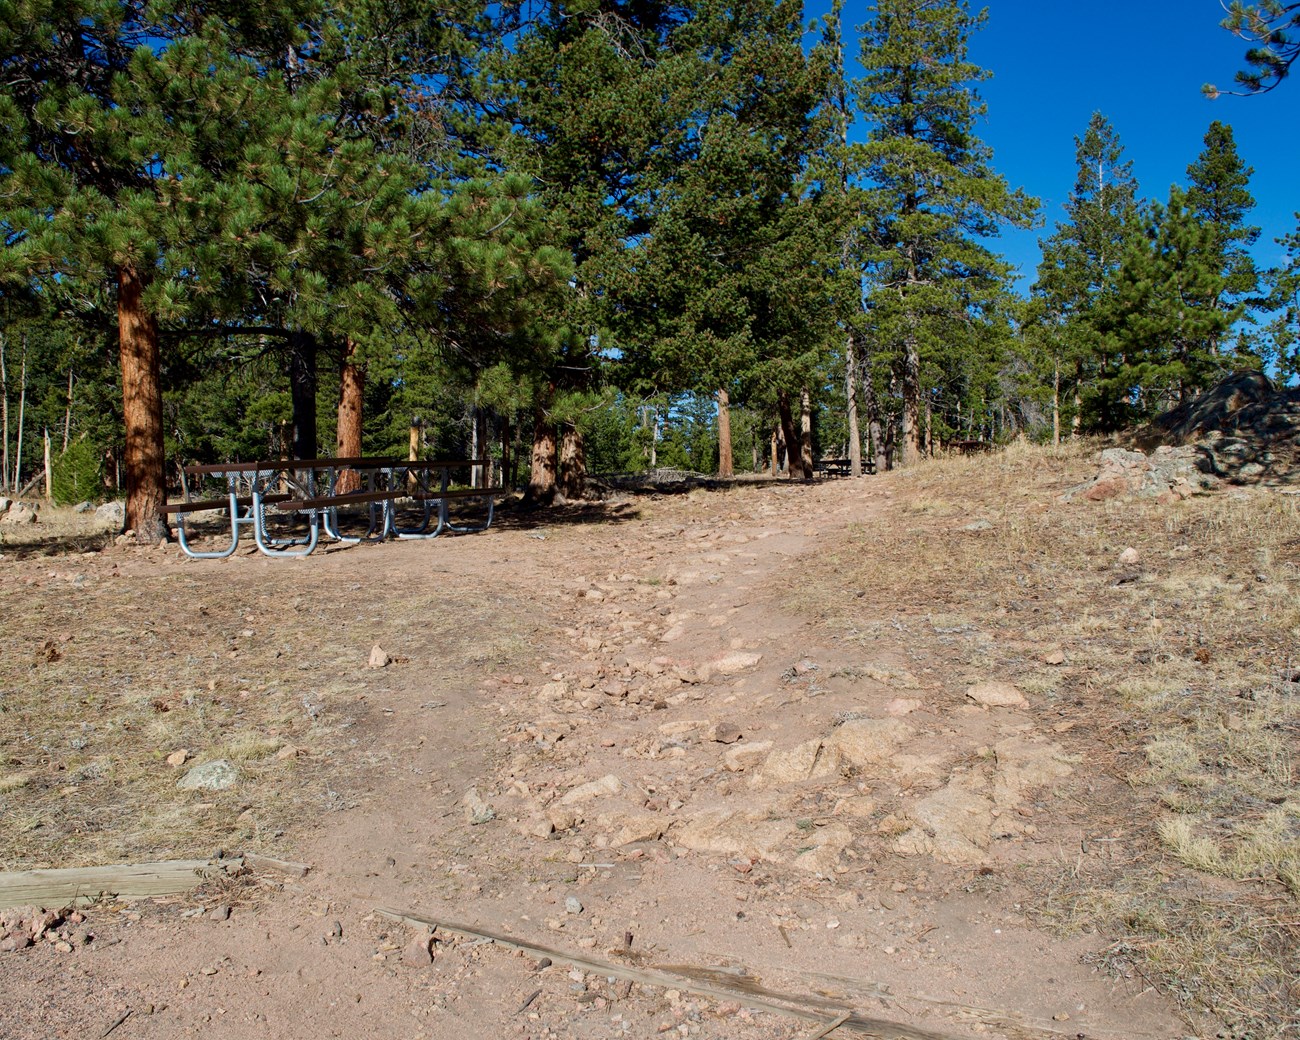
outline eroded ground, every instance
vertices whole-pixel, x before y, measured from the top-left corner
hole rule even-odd
[[[1021,452],[854,481],[637,496],[555,518],[510,516],[484,535],[322,551],[305,561],[182,561],[174,548],[47,556],[0,545],[0,605],[8,638],[0,688],[2,866],[64,866],[256,851],[312,864],[303,880],[263,872],[164,901],[91,906],[70,953],[49,942],[0,956],[0,1036],[97,1036],[126,1013],[113,1036],[793,1037],[812,1025],[768,1009],[552,964],[465,936],[438,933],[431,962],[418,929],[375,913],[388,906],[635,968],[668,967],[705,985],[757,985],[878,1020],[858,1035],[1176,1037],[1295,1027],[1296,701],[1290,669],[1300,615],[1296,499],[1269,492],[1224,492],[1175,504],[1060,502],[1061,491],[1095,472],[1086,453]],[[228,760],[241,776],[230,790],[182,793],[176,784],[193,765]],[[377,642],[394,663],[366,667]]]

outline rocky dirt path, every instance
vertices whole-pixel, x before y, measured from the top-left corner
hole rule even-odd
[[[128,1013],[114,1035],[526,1037],[793,1037],[808,1024],[677,990],[633,985],[460,938],[430,946],[427,935],[374,914],[376,905],[402,908],[614,962],[676,966],[698,977],[838,1000],[873,1016],[957,1036],[1181,1037],[1183,1031],[1165,1003],[1141,983],[1101,973],[1099,938],[1062,940],[1028,923],[1022,867],[1078,854],[1080,805],[1108,797],[1108,783],[1067,740],[1070,722],[1038,714],[1013,686],[968,681],[954,662],[912,646],[885,603],[878,624],[861,633],[830,632],[801,617],[796,601],[809,555],[843,551],[848,526],[887,522],[890,479],[658,497],[603,510],[600,522],[534,526],[512,521],[481,536],[335,552],[282,568],[275,582],[415,583],[453,604],[458,588],[497,595],[524,635],[515,654],[489,656],[475,672],[433,681],[439,649],[422,641],[419,617],[396,618],[386,648],[400,663],[371,675],[353,754],[367,757],[367,787],[350,795],[352,807],[288,838],[313,871],[301,881],[264,878],[254,887],[101,916],[93,949],[71,961],[43,948],[0,962],[8,994],[0,1036],[83,1035]]]

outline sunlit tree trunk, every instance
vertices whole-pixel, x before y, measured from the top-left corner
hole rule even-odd
[[[580,501],[585,495],[586,464],[585,451],[585,441],[582,431],[573,423],[566,423],[563,428],[560,449],[559,472],[558,478],[560,494],[568,501]]]
[[[813,445],[813,427],[811,395],[806,386],[801,392],[800,465],[804,479],[811,478],[814,472]]]
[[[782,438],[786,453],[786,461],[788,474],[791,479],[802,479],[804,475],[800,462],[800,439],[795,428],[789,394],[783,390],[778,393],[777,402]]]
[[[557,430],[540,404],[536,407],[530,478],[524,501],[530,505],[549,505],[554,501],[557,490]]]
[[[346,342],[341,368],[340,395],[338,410],[336,447],[337,456],[343,458],[361,457],[363,453],[362,440],[365,371],[356,361],[356,343],[350,337]],[[354,471],[348,470],[340,474],[336,488],[339,493],[346,493],[357,490],[360,485],[359,475]]]
[[[126,490],[125,525],[141,542],[153,545],[169,535],[161,510],[166,498],[160,346],[156,321],[143,304],[144,278],[130,265],[118,269],[118,302],[119,346],[125,437],[124,457]]]
[[[718,467],[718,475],[722,478],[730,478],[734,476],[732,453],[732,441],[729,402],[729,395],[727,390],[721,388],[717,391],[719,460]]]
[[[861,477],[863,470],[857,399],[857,360],[856,337],[851,332],[846,336],[845,347],[845,372],[850,471],[852,477]]]

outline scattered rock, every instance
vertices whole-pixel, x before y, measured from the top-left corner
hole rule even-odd
[[[13,505],[0,516],[0,522],[14,525],[33,524],[38,522],[38,514],[35,508],[25,503],[20,502]]]
[[[180,767],[188,760],[189,756],[188,749],[181,749],[167,756],[166,761],[167,765],[174,768]]]
[[[617,848],[640,842],[655,841],[663,834],[665,822],[661,816],[650,814],[645,814],[624,818],[609,844]]]
[[[219,759],[196,766],[189,770],[177,785],[180,790],[193,790],[216,791],[228,789],[236,785],[239,779],[239,772],[228,760]]]
[[[123,530],[125,523],[125,504],[119,500],[101,504],[94,512],[94,519],[96,523],[119,532]]]
[[[1045,664],[1052,666],[1058,666],[1063,665],[1066,661],[1066,656],[1064,652],[1058,648],[1049,651],[1044,655],[1042,659]]]
[[[1136,565],[1140,560],[1140,554],[1136,549],[1130,546],[1124,549],[1119,556],[1116,562],[1121,566],[1130,567]]]
[[[986,707],[1028,707],[1028,703],[1020,691],[1012,684],[1004,682],[986,682],[973,685],[967,688],[966,697]]]
[[[746,856],[771,862],[782,862],[786,857],[781,848],[795,830],[795,824],[788,820],[771,820],[762,815],[723,810],[714,810],[700,815],[672,832],[671,838],[677,845],[691,850],[733,856]]]
[[[476,786],[471,786],[462,799],[467,822],[472,826],[488,823],[496,818],[496,812],[493,806],[480,796]]]
[[[232,911],[230,906],[226,904],[220,904],[209,911],[208,915],[211,919],[219,921],[227,921],[231,916]]]
[[[941,862],[953,864],[983,863],[992,840],[991,831],[995,806],[993,800],[980,790],[975,778],[958,778],[912,806],[906,815],[913,826],[897,839],[896,846],[903,854],[930,856]]]
[[[838,773],[841,763],[838,749],[828,747],[819,737],[789,749],[770,752],[754,782],[758,786],[770,786],[804,781],[812,778],[832,776]]]
[[[991,530],[993,525],[990,521],[980,518],[957,529],[964,532],[981,532]]]
[[[413,968],[424,968],[432,964],[434,958],[433,951],[434,938],[432,934],[423,933],[416,936],[407,944],[402,953],[402,962],[406,965]]]
[[[725,744],[732,744],[741,739],[743,734],[740,728],[733,723],[724,721],[712,725],[706,732],[706,738],[713,742]]]
[[[370,652],[367,667],[371,669],[383,669],[392,663],[392,658],[379,643],[375,643]]]
[[[564,805],[573,805],[599,797],[618,793],[622,788],[622,781],[612,773],[601,778],[575,787],[563,796],[560,801]]]
[[[573,915],[580,915],[584,912],[584,907],[582,903],[576,896],[571,895],[566,897],[565,904],[566,913]]]
[[[82,501],[73,507],[73,513],[82,514],[95,511],[95,506],[89,501]]]
[[[881,719],[858,719],[847,721],[837,728],[825,743],[827,749],[838,753],[839,758],[858,768],[868,768],[888,761],[900,745],[914,734],[914,728],[896,718]]]
[[[923,702],[917,699],[905,698],[895,698],[888,702],[884,709],[887,714],[897,717],[905,716],[923,707]]]
[[[730,675],[735,674],[757,665],[762,658],[762,653],[738,650],[729,652],[718,657],[707,663],[702,670],[713,674]]]
[[[753,767],[765,759],[773,746],[772,741],[757,741],[737,745],[728,749],[724,755],[724,768],[731,772],[742,772]]]

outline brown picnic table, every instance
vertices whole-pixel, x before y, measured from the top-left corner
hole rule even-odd
[[[453,470],[486,465],[486,460],[408,460],[391,457],[354,457],[199,464],[182,467],[183,501],[166,504],[164,513],[175,517],[179,544],[188,557],[209,559],[229,557],[237,550],[242,528],[250,527],[258,550],[271,557],[298,557],[308,555],[317,547],[322,530],[329,540],[352,544],[367,541],[434,538],[446,531],[461,533],[486,530],[493,520],[495,499],[505,488],[453,488],[450,480]],[[225,510],[230,522],[230,543],[218,551],[199,551],[190,544],[185,522],[194,512]],[[488,516],[481,525],[470,526],[451,523],[449,503],[460,498],[486,499]],[[339,509],[363,508],[368,522],[365,534],[344,534]],[[298,515],[306,519],[306,533],[278,533],[271,521]],[[401,526],[397,505],[407,501],[416,507],[418,520]],[[221,495],[204,490],[215,484],[222,487]]]

